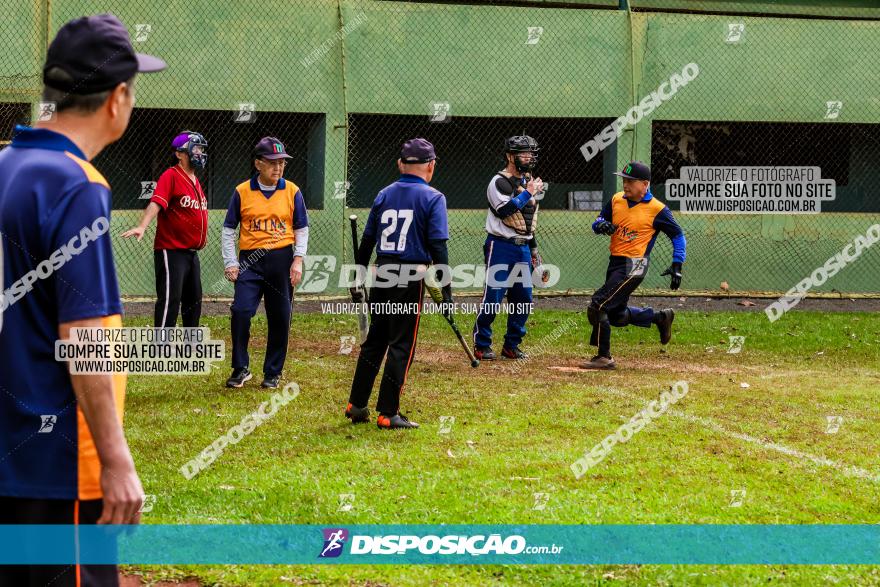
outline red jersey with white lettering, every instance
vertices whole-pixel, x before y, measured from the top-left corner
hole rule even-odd
[[[207,244],[208,218],[207,201],[197,177],[194,181],[177,165],[166,170],[159,178],[151,200],[159,205],[162,209],[159,214],[154,244],[154,250],[175,249],[202,249]]]

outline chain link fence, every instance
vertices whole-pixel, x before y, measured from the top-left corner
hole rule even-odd
[[[119,239],[120,233],[136,224],[160,173],[174,162],[169,142],[183,128],[201,132],[209,142],[209,163],[200,176],[212,211],[208,245],[201,255],[205,296],[229,297],[233,289],[223,278],[219,231],[234,187],[253,174],[252,147],[263,136],[279,137],[294,157],[284,175],[301,187],[309,210],[311,233],[305,292],[340,294],[338,268],[353,261],[347,216],[358,214],[361,228],[375,193],[397,177],[396,156],[403,140],[420,135],[435,143],[439,159],[433,184],[446,195],[450,214],[450,263],[482,263],[487,183],[502,166],[502,140],[513,134],[531,134],[542,146],[536,174],[550,183],[539,214],[537,238],[545,261],[561,268],[555,291],[589,291],[602,284],[608,253],[608,238],[593,235],[590,226],[603,202],[622,188],[613,173],[633,158],[652,164],[654,193],[669,204],[687,234],[684,291],[718,291],[723,281],[731,292],[785,292],[880,221],[880,200],[874,194],[880,167],[880,108],[875,89],[880,67],[880,10],[858,0],[823,3],[648,0],[567,2],[441,3],[351,0],[265,1],[253,6],[230,2],[159,3],[112,0],[1,0],[9,18],[0,25],[5,52],[0,58],[0,137],[7,146],[15,124],[30,124],[48,114],[40,106],[41,69],[47,43],[64,21],[86,14],[112,11],[128,25],[135,49],[163,57],[170,69],[136,80],[137,105],[127,134],[93,161],[114,188],[112,233],[122,292],[129,296],[153,296],[152,228],[141,242]],[[836,199],[821,203],[821,213],[684,213],[664,185],[692,166],[818,166],[822,178],[834,180]],[[867,247],[814,292],[878,293],[880,247]],[[659,275],[669,262],[672,247],[661,233],[643,290],[664,290],[669,283]]]

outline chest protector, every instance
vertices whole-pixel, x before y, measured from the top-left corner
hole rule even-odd
[[[526,236],[530,236],[534,234],[537,226],[537,220],[539,205],[536,201],[533,205],[530,201],[522,209],[517,211],[505,218],[501,219],[503,224],[511,228],[519,235]],[[507,179],[510,184],[512,191],[511,197],[517,196],[526,189],[519,183],[506,171],[503,171],[498,174]]]

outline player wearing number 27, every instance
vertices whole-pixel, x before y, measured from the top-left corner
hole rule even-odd
[[[380,191],[371,208],[357,254],[357,264],[366,267],[376,247],[376,264],[395,278],[404,277],[393,284],[377,281],[370,293],[371,323],[367,337],[362,345],[345,414],[354,423],[369,421],[368,404],[374,382],[383,359],[387,355],[379,390],[377,426],[384,429],[419,427],[399,413],[399,401],[415,351],[424,286],[423,279],[412,276],[414,267],[432,262],[439,265],[448,265],[448,223],[445,196],[429,185],[434,173],[436,158],[433,145],[425,139],[417,138],[404,142],[397,164],[401,175],[398,180]],[[416,307],[415,311],[385,312],[382,307],[392,305],[401,308]],[[443,288],[443,302],[451,303],[451,289],[448,285]]]

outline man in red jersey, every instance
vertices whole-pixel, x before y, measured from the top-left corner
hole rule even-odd
[[[122,238],[135,237],[140,241],[147,226],[158,216],[158,222],[154,245],[154,258],[157,298],[154,315],[154,326],[159,327],[174,327],[180,312],[184,327],[198,327],[201,311],[202,292],[198,251],[206,245],[208,226],[207,200],[194,170],[204,168],[207,160],[207,142],[201,134],[191,131],[183,131],[174,138],[172,145],[178,163],[164,172],[160,177],[150,202],[143,214],[139,225],[123,233]]]

